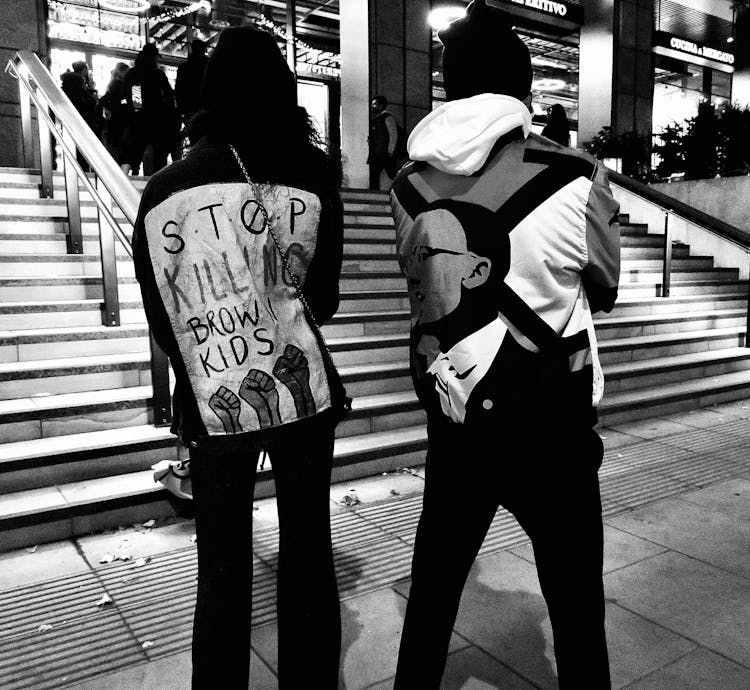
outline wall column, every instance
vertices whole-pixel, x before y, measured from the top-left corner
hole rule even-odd
[[[390,111],[407,133],[431,110],[431,74],[430,53],[431,31],[427,21],[430,5],[429,0],[340,0],[341,33],[342,137],[345,183],[353,187],[366,187],[369,181],[369,172],[366,164],[369,127],[369,104],[373,95],[383,95],[388,99]]]
[[[614,0],[590,0],[585,7],[585,21],[580,31],[579,84],[579,107],[578,140],[580,146],[590,141],[603,127],[612,125],[613,70],[614,56]]]
[[[341,103],[342,111],[342,154],[344,186],[366,188],[369,181],[369,171],[366,163],[367,155],[367,137],[369,130],[369,54],[367,49],[369,38],[368,3],[361,0],[340,0]]]
[[[652,49],[653,32],[654,26],[652,0],[617,0],[615,7],[612,126],[613,132],[619,134],[633,131],[645,136],[651,135],[653,107],[654,73],[654,61]]]
[[[46,3],[42,0],[15,0],[11,3],[4,3],[4,13],[3,20],[0,24],[0,166],[23,167],[23,144],[22,140],[18,83],[4,71],[8,61],[18,50],[27,49],[34,50],[45,64],[47,58],[46,11]]]
[[[729,49],[735,54],[735,71],[732,84],[732,101],[746,107],[750,105],[750,9],[743,8],[738,11],[735,27],[735,40]]]
[[[431,109],[431,73],[430,54],[431,30],[428,24],[430,0],[370,0],[370,96],[383,95],[389,100],[389,109],[408,134],[413,128]]]

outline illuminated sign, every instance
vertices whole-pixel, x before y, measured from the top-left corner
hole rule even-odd
[[[298,73],[304,73],[316,76],[324,76],[340,78],[341,74],[340,68],[333,67],[301,62],[297,62],[296,67]]]
[[[569,4],[560,0],[489,0],[487,4],[498,6],[510,4],[516,6],[546,14],[551,17],[555,17],[581,24],[583,21],[583,12],[582,7]]]
[[[566,16],[568,12],[568,9],[566,5],[560,2],[555,2],[551,0],[511,0],[513,3],[522,5],[529,8],[539,10],[544,12],[562,17]]]
[[[735,56],[731,53],[707,46],[700,43],[663,32],[657,32],[655,36],[655,42],[657,46],[665,47],[683,54],[687,57],[692,56],[717,62],[728,65],[733,65],[735,61]]]

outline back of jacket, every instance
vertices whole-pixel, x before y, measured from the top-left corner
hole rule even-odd
[[[529,109],[512,97],[486,94],[448,103],[427,116],[414,130],[409,141],[410,163],[399,173],[391,193],[400,265],[407,278],[411,309],[411,369],[418,395],[428,412],[462,424],[492,425],[500,418],[527,418],[543,414],[590,415],[602,396],[603,382],[591,312],[613,309],[619,277],[619,208],[610,191],[605,168],[587,156],[530,133]]]
[[[173,431],[187,441],[243,436],[249,433],[268,436],[289,424],[314,417],[332,407],[331,373],[325,350],[308,318],[282,259],[281,250],[302,285],[317,322],[329,320],[337,308],[342,246],[342,209],[337,193],[305,170],[301,156],[298,169],[269,184],[259,185],[270,222],[266,224],[260,206],[228,147],[202,142],[188,156],[152,177],[144,192],[134,232],[134,261],[148,319],[157,340],[170,357],[176,380]],[[272,238],[269,223],[280,242],[281,252]],[[253,175],[253,161],[246,161]]]

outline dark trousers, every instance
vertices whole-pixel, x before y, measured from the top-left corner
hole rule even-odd
[[[336,688],[341,644],[341,625],[337,586],[332,555],[330,521],[330,479],[334,435],[333,426],[327,425],[300,439],[291,434],[288,443],[269,450],[276,485],[280,535],[277,587],[278,635],[278,668],[280,688]],[[247,690],[249,677],[253,560],[252,551],[252,509],[258,450],[250,448],[244,454],[215,456],[198,451],[190,452],[198,553],[198,584],[193,633],[193,689]]]
[[[412,568],[412,581],[401,643],[395,689],[438,689],[464,584],[498,507],[503,506],[515,516],[532,541],[540,584],[551,618],[560,689],[589,687],[598,690],[610,688],[608,658],[604,627],[604,596],[602,579],[603,533],[597,470],[602,462],[601,438],[589,427],[541,422],[533,429],[517,425],[500,425],[490,434],[470,434],[465,427],[442,422],[430,424],[423,512],[418,525]],[[488,616],[503,616],[503,610],[482,612]]]
[[[393,181],[398,171],[398,166],[395,156],[389,156],[387,155],[371,156],[369,160],[370,177],[369,182],[369,189],[380,189],[380,183],[381,171],[385,170],[389,176]]]

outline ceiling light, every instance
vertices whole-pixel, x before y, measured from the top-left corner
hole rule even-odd
[[[532,64],[536,66],[542,66],[551,67],[559,69],[568,70],[569,66],[558,61],[552,60],[545,58],[536,56],[531,58]]]
[[[461,6],[446,6],[433,9],[428,16],[428,22],[432,29],[436,31],[440,31],[448,27],[450,23],[463,17],[466,12],[465,7]]]
[[[532,82],[532,91],[553,91],[562,89],[566,86],[566,82],[561,79],[556,79],[547,78],[543,79],[537,79]]]
[[[731,36],[727,38],[727,42],[729,43],[733,43],[734,41],[734,37]]]

